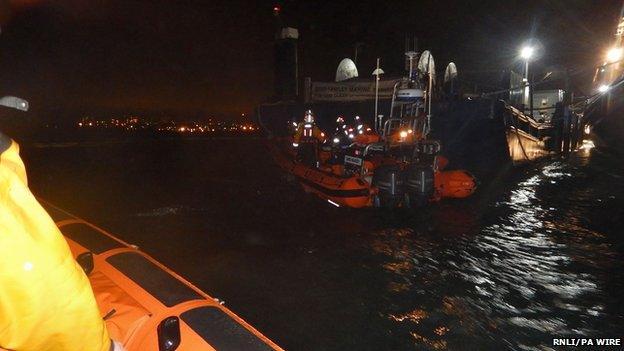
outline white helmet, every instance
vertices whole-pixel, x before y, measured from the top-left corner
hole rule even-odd
[[[305,113],[304,120],[304,122],[309,123],[314,123],[314,116],[311,110],[307,110]]]

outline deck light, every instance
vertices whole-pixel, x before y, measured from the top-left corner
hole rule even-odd
[[[611,63],[619,61],[622,59],[624,52],[623,48],[619,47],[612,47],[607,53],[607,61]]]
[[[598,90],[600,93],[604,93],[608,91],[610,88],[610,86],[606,85],[602,85],[600,86],[599,86]]]

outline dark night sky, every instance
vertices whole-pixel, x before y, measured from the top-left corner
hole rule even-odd
[[[271,11],[274,1],[124,0],[24,0],[0,1],[2,32],[0,39],[0,86],[4,94],[20,95],[30,100],[34,113],[58,116],[75,116],[86,113],[131,112],[193,116],[232,116],[251,111],[255,105],[272,95],[273,80],[273,38],[276,20]],[[431,49],[440,70],[452,59],[467,76],[477,71],[493,71],[513,64],[516,59],[518,46],[530,36],[540,39],[545,51],[535,66],[544,69],[553,66],[587,69],[598,61],[611,39],[621,1],[594,0],[506,1],[281,1],[284,20],[300,29],[302,76],[311,76],[316,80],[332,80],[338,61],[352,55],[355,42],[363,42],[358,61],[361,77],[370,74],[376,57],[382,57],[382,65],[387,72],[400,74],[405,34],[415,34],[419,39],[420,49]]]

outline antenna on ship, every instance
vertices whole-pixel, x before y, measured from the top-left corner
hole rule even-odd
[[[414,79],[413,72],[414,67],[413,63],[414,59],[417,59],[419,54],[418,51],[418,40],[416,36],[412,36],[406,35],[405,40],[405,49],[404,51],[406,59],[405,66],[405,70],[409,72],[409,79],[412,80]]]
[[[413,65],[414,59],[418,57],[418,53],[414,51],[409,51],[404,54],[407,56],[409,64],[408,68],[409,76],[408,76],[410,80],[413,80],[414,78],[413,72],[414,70],[414,63]]]
[[[379,85],[380,75],[385,73],[380,67],[380,58],[377,58],[376,63],[376,68],[373,72],[372,75],[376,76],[375,77],[375,111],[374,115],[375,125],[375,132],[379,132],[380,128],[377,126],[381,124],[381,120],[382,116],[378,114],[378,107],[379,95],[378,91],[379,89]]]
[[[426,94],[427,102],[427,129],[425,134],[428,134],[430,130],[430,123],[432,107],[432,102],[433,86],[435,83],[435,65],[433,57],[429,51],[425,50],[422,54],[419,60],[418,65],[418,69],[423,73],[428,74],[428,79],[427,96]]]

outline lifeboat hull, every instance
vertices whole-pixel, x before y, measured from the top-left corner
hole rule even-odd
[[[371,206],[371,195],[373,192],[369,185],[358,177],[343,178],[318,170],[295,163],[291,169],[291,172],[303,186],[306,191],[311,192],[337,206],[344,206],[356,208]]]
[[[218,350],[222,349],[237,350],[251,349],[258,350],[278,350],[282,349],[212,297],[202,291],[180,276],[135,247],[122,241],[105,231],[47,202],[40,200],[65,237],[73,256],[87,274],[102,316],[112,339],[120,342],[127,351],[152,350],[162,350],[161,344],[172,345],[170,350],[185,351]]]

